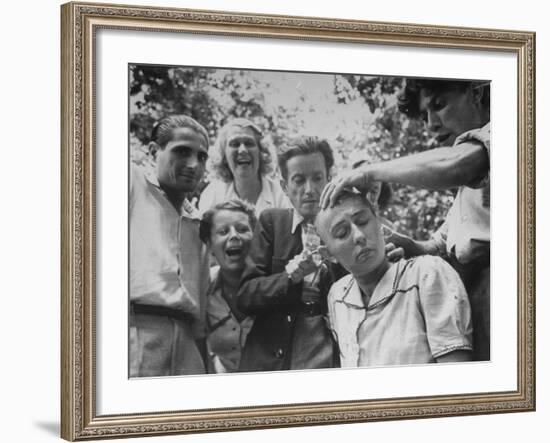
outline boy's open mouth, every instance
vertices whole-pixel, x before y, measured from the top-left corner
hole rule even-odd
[[[227,248],[226,248],[225,252],[228,257],[236,257],[241,255],[243,251],[243,247],[241,246],[232,246]]]

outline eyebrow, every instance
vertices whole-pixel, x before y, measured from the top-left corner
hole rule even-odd
[[[291,180],[297,177],[304,177],[305,175],[305,174],[301,172],[298,172],[294,173],[295,174],[289,176],[290,181]]]
[[[175,142],[175,144],[171,146],[170,145],[170,149],[174,149],[181,148],[194,150],[192,149],[196,149],[188,145],[187,142],[181,141],[183,142]],[[202,152],[208,155],[208,149],[206,145],[202,144],[200,144],[198,149],[197,150],[197,151]],[[167,147],[170,143],[170,142],[166,145]]]

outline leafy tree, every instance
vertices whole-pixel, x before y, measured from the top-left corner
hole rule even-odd
[[[373,77],[353,75],[343,75],[335,81],[335,92],[344,103],[363,98],[374,118],[366,136],[365,146],[361,147],[356,145],[352,147],[353,153],[366,151],[364,156],[373,161],[384,161],[412,154],[436,147],[435,141],[429,135],[421,121],[410,119],[398,111],[397,104],[397,96],[403,85],[403,79],[398,77]],[[427,239],[443,222],[453,200],[454,191],[433,191],[394,184],[392,186],[394,193],[391,203],[383,211],[383,215],[394,223],[397,230],[419,239]]]
[[[397,95],[404,79],[397,77],[375,77],[371,76],[292,73],[189,67],[175,67],[144,65],[132,65],[129,72],[130,116],[130,147],[131,161],[143,167],[151,167],[151,161],[146,151],[153,123],[166,115],[177,113],[190,115],[206,128],[213,143],[220,128],[230,119],[236,117],[248,118],[264,129],[267,141],[275,151],[297,135],[317,135],[329,139],[336,156],[336,173],[353,165],[357,160],[366,158],[370,161],[383,161],[436,147],[421,122],[409,119],[397,110]],[[399,231],[419,239],[426,239],[442,222],[453,199],[452,192],[438,192],[393,185],[394,195],[383,215],[394,223]]]

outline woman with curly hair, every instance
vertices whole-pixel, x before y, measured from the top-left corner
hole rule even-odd
[[[268,149],[262,141],[263,135],[257,125],[244,118],[236,118],[224,125],[219,132],[216,142],[210,151],[209,169],[216,177],[205,189],[200,197],[199,209],[204,212],[222,202],[237,198],[247,201],[254,206],[256,215],[268,208],[282,208],[291,207],[288,199],[277,181],[268,177],[273,170],[273,162],[271,154]]]

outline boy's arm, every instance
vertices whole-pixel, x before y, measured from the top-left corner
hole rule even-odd
[[[274,220],[270,210],[261,213],[255,229],[246,270],[242,278],[238,298],[238,308],[244,313],[250,315],[261,313],[276,307],[281,308],[289,308],[300,300],[301,283],[294,284],[285,271],[273,274],[272,272],[274,263],[272,263],[274,241],[283,241],[274,237]],[[286,262],[277,264],[277,268],[283,268]]]

